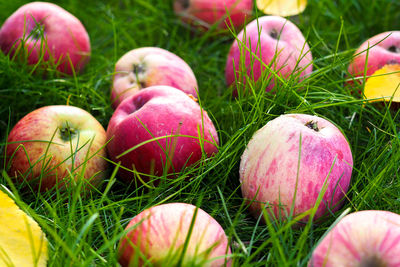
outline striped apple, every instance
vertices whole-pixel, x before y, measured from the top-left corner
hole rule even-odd
[[[364,72],[367,77],[373,75],[378,70],[385,66],[385,65],[400,64],[400,31],[391,31],[378,34],[368,39],[358,48],[354,54],[354,57],[348,68],[348,72],[352,77],[359,78],[356,80],[362,84],[364,77]],[[354,81],[353,80],[349,80],[350,84]]]
[[[395,267],[400,266],[400,215],[388,211],[376,210],[366,210],[352,213],[342,218],[321,241],[313,252],[308,267],[332,267],[341,266],[345,267],[356,266],[376,266]]]
[[[91,49],[89,36],[85,28],[78,18],[56,4],[45,2],[31,2],[22,6],[17,10],[5,21],[0,30],[0,48],[5,54],[9,54],[13,57],[17,55],[27,57],[27,63],[33,65],[40,63],[44,63],[56,66],[57,70],[63,73],[71,75],[82,70],[90,59]]]
[[[240,178],[243,197],[249,200],[254,200],[249,209],[255,216],[259,216],[265,205],[276,217],[287,218],[293,208],[293,215],[298,215],[314,207],[325,182],[327,180],[327,189],[323,197],[323,201],[317,210],[314,219],[320,218],[329,210],[333,211],[337,210],[348,189],[351,176],[353,162],[351,150],[347,140],[340,130],[332,123],[320,117],[303,114],[287,114],[270,121],[262,128],[256,132],[250,141],[242,156],[240,166]],[[303,221],[307,220],[306,216]]]
[[[106,153],[106,133],[102,125],[88,112],[78,107],[62,105],[54,105],[39,108],[25,115],[13,128],[8,136],[6,153],[9,176],[18,183],[28,181],[33,188],[43,191],[58,188],[70,187],[76,182],[82,181],[84,187],[88,189],[94,186],[98,186],[105,177],[107,168]]]
[[[189,65],[181,58],[173,53],[161,48],[155,47],[142,47],[130,51],[124,54],[117,62],[115,66],[115,72],[113,78],[113,85],[111,91],[111,96],[112,106],[114,109],[125,99],[137,93],[141,90],[145,88],[157,85],[164,85],[173,87],[193,96],[197,99],[198,84],[195,76]]]
[[[170,203],[152,207],[143,211],[132,219],[126,228],[127,235],[121,239],[119,246],[119,262],[123,267],[128,266],[142,266],[150,263],[156,266],[232,266],[229,258],[230,250],[227,237],[223,229],[218,222],[207,213],[201,209],[189,204],[181,203]]]
[[[236,97],[240,88],[246,83],[245,75],[255,81],[261,79],[271,78],[264,90],[271,91],[279,79],[287,79],[295,77],[300,80],[311,74],[313,69],[311,51],[300,29],[292,22],[280,16],[264,16],[256,19],[249,23],[245,27],[238,35],[232,44],[228,54],[225,69],[225,74],[226,84],[234,88],[233,95]]]
[[[174,0],[174,10],[176,14],[180,16],[183,21],[192,25],[197,26],[201,29],[208,29],[216,23],[218,29],[228,29],[228,27],[234,27],[238,29],[242,27],[246,23],[246,19],[251,18],[253,9],[253,0]]]

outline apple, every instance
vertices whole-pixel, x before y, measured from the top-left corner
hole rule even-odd
[[[305,114],[286,114],[273,119],[255,133],[248,144],[241,158],[240,167],[240,178],[242,194],[244,198],[250,201],[255,200],[251,203],[250,210],[257,218],[261,213],[264,207],[269,214],[278,219],[287,219],[293,207],[293,216],[296,216],[313,208],[327,178],[327,189],[313,219],[321,218],[328,210],[333,211],[338,209],[348,189],[352,171],[353,160],[351,150],[347,140],[340,130],[332,123],[322,118]],[[302,219],[303,223],[308,221],[307,216]]]
[[[113,84],[111,94],[112,105],[114,109],[126,98],[136,93],[140,90],[147,87],[157,85],[165,85],[172,86],[196,97],[198,88],[197,81],[192,70],[184,60],[176,55],[166,50],[155,47],[144,47],[131,50],[121,57],[116,64],[113,79]]]
[[[106,142],[106,133],[103,127],[91,114],[80,108],[72,106],[55,105],[42,107],[31,112],[18,121],[11,131],[8,136],[6,152],[7,163],[9,168],[8,173],[15,181],[20,182],[26,180],[31,183],[33,187],[45,191],[55,187],[62,188],[68,186],[72,177],[79,183],[79,179],[85,179],[83,186],[86,187],[90,184],[96,186],[102,181],[107,167],[105,146]]]
[[[400,239],[400,215],[388,211],[376,210],[367,210],[352,213],[342,218],[328,233],[320,242],[315,249],[308,264],[309,267],[316,267],[323,266],[327,267],[346,266],[399,266],[400,262],[400,242],[397,241]]]
[[[364,71],[367,77],[371,75],[386,65],[396,64],[400,64],[400,31],[392,31],[390,32],[384,32],[374,36],[364,42],[356,51],[353,59],[348,68],[348,73],[353,77],[357,78],[358,82],[363,83]],[[349,83],[351,86],[354,80],[350,80]]]
[[[181,17],[182,20],[187,23],[198,26],[203,29],[208,29],[215,24],[218,24],[216,28],[223,29],[227,29],[230,27],[241,28],[249,17],[251,17],[253,8],[253,0],[174,0],[174,10],[177,15]]]
[[[232,266],[229,257],[231,251],[228,245],[228,240],[223,229],[218,222],[207,213],[201,209],[189,204],[183,203],[170,203],[152,207],[141,212],[130,221],[126,228],[127,234],[121,239],[118,250],[119,262],[123,267],[128,266],[143,266],[145,262],[155,266]],[[181,265],[177,264],[181,258],[182,252],[184,256]],[[188,240],[187,248],[185,250],[185,244]]]
[[[81,22],[74,16],[62,8],[54,4],[45,2],[32,2],[22,6],[9,17],[4,23],[0,30],[0,47],[3,52],[13,57],[17,54],[26,55],[28,64],[36,64],[40,62],[45,62],[51,65],[56,65],[58,71],[67,74],[72,74],[80,71],[89,60],[91,50],[89,36]]]
[[[115,162],[121,162],[122,166],[130,170],[135,170],[143,174],[159,176],[166,174],[179,172],[187,166],[193,165],[205,156],[210,156],[218,151],[218,136],[215,128],[206,111],[202,110],[196,101],[191,97],[178,89],[168,86],[152,86],[142,90],[126,99],[118,106],[111,118],[107,130],[107,137],[110,141],[107,146],[110,158]],[[120,177],[128,183],[135,179],[135,174],[120,167],[119,172]],[[120,154],[136,146],[137,147],[125,155]]]
[[[228,86],[233,85],[234,89],[234,97],[238,94],[237,89],[241,87],[234,82],[245,83],[244,73],[256,81],[267,71],[263,64],[268,65],[275,74],[268,73],[268,78],[273,77],[265,91],[269,91],[274,87],[275,83],[276,75],[285,79],[291,75],[295,75],[301,78],[312,72],[312,55],[309,47],[303,35],[296,25],[284,18],[277,16],[263,16],[251,22],[240,32],[230,48],[227,58],[225,73],[226,82]],[[255,54],[259,59],[254,56]]]

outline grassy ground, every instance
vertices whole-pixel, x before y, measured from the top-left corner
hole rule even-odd
[[[84,72],[76,77],[61,78],[50,75],[46,78],[31,74],[28,67],[10,61],[7,56],[0,53],[0,140],[1,162],[4,162],[4,147],[9,129],[28,112],[45,105],[69,103],[91,112],[106,128],[112,113],[109,97],[112,73],[116,60],[130,49],[146,46],[162,47],[182,57],[192,68],[199,82],[201,103],[211,116],[218,130],[221,147],[218,155],[198,168],[192,170],[195,174],[193,179],[185,180],[183,176],[174,182],[165,183],[153,190],[144,190],[126,186],[116,178],[111,165],[109,178],[94,196],[83,199],[75,193],[60,195],[38,195],[12,188],[13,193],[28,204],[23,208],[37,219],[49,238],[51,252],[48,266],[117,266],[116,251],[119,237],[130,219],[144,209],[164,202],[183,202],[196,204],[209,213],[221,224],[230,238],[235,266],[305,266],[314,245],[340,214],[348,208],[352,210],[382,209],[400,213],[400,186],[399,171],[400,163],[398,123],[400,113],[382,106],[364,104],[343,85],[348,65],[356,48],[366,39],[383,31],[400,29],[400,2],[392,0],[359,1],[353,0],[310,0],[306,12],[289,20],[297,24],[308,40],[314,59],[314,73],[301,83],[294,83],[289,86],[278,85],[275,94],[262,94],[232,99],[230,89],[225,85],[224,70],[227,52],[233,40],[232,34],[217,35],[213,32],[206,34],[191,31],[177,19],[172,10],[170,1],[153,0],[87,1],[68,0],[56,2],[79,18],[88,30],[92,46],[92,58]],[[258,222],[248,213],[240,193],[238,169],[241,155],[252,134],[270,120],[282,114],[294,112],[319,115],[335,122],[349,139],[354,159],[354,167],[350,189],[344,206],[324,222],[294,229],[284,222],[267,226]],[[0,1],[0,23],[26,1]],[[2,163],[0,183],[11,187]]]

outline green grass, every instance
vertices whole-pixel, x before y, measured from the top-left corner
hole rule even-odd
[[[16,200],[25,202],[22,208],[37,220],[45,232],[50,242],[49,266],[116,266],[118,241],[130,219],[144,209],[160,203],[183,202],[197,205],[209,213],[222,225],[230,239],[233,252],[234,266],[306,266],[312,249],[327,229],[347,210],[382,209],[400,213],[400,146],[398,124],[400,120],[398,111],[387,107],[363,103],[357,94],[352,94],[344,85],[348,65],[356,48],[367,38],[384,31],[400,29],[400,2],[392,0],[359,1],[353,0],[310,0],[304,14],[290,18],[304,33],[312,50],[314,70],[312,75],[300,83],[288,79],[287,84],[278,83],[274,93],[260,93],[262,83],[252,83],[255,93],[235,99],[231,98],[231,89],[225,85],[224,71],[227,53],[234,37],[230,33],[222,35],[211,32],[204,34],[190,30],[173,14],[171,1],[158,0],[82,1],[55,1],[79,18],[85,26],[91,38],[92,58],[83,73],[75,77],[58,77],[50,72],[46,77],[31,74],[31,68],[12,61],[0,52],[0,158],[1,166],[0,183],[11,189]],[[115,164],[110,164],[109,176],[98,190],[88,197],[82,198],[78,191],[71,191],[65,194],[49,193],[40,195],[21,189],[21,185],[13,184],[7,175],[4,157],[7,134],[17,121],[34,109],[47,105],[68,103],[89,111],[106,128],[113,111],[110,105],[110,88],[115,61],[127,51],[144,46],[155,46],[167,49],[181,57],[191,66],[198,80],[201,103],[216,125],[220,139],[219,153],[213,158],[179,175],[175,180],[162,183],[154,189],[147,190],[142,187],[126,187],[115,174]],[[303,113],[319,115],[336,123],[348,138],[353,152],[354,166],[351,183],[346,202],[340,210],[321,223],[308,224],[304,228],[292,227],[294,221],[264,224],[250,215],[241,195],[238,170],[241,155],[254,132],[272,119],[284,113]],[[26,1],[0,0],[0,23]]]

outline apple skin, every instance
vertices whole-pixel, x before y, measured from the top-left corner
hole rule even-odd
[[[177,15],[179,15],[184,22],[194,25],[206,30],[210,28],[214,24],[218,23],[218,29],[228,29],[228,27],[240,28],[245,24],[246,20],[251,17],[253,9],[253,0],[174,0],[174,10]]]
[[[110,158],[115,162],[121,161],[121,165],[131,170],[134,166],[137,171],[141,173],[161,176],[164,172],[169,173],[179,172],[185,167],[196,163],[202,158],[203,154],[199,141],[199,133],[201,133],[200,139],[204,142],[203,151],[208,157],[218,152],[218,136],[215,128],[206,111],[202,110],[195,100],[180,90],[169,86],[153,86],[144,89],[124,100],[115,111],[109,123],[107,130],[107,137],[110,141],[107,146]],[[164,138],[147,143],[119,158],[118,155],[135,146],[156,137],[168,136],[173,134],[177,134],[191,136],[195,138],[181,136]],[[133,173],[119,168],[120,177],[129,183],[135,179]],[[166,152],[170,160],[166,160]],[[166,165],[168,170],[163,170]]]
[[[74,72],[80,72],[89,60],[91,51],[89,36],[81,22],[74,16],[62,8],[54,4],[45,2],[32,2],[22,6],[9,17],[4,23],[0,30],[0,47],[3,52],[13,57],[15,53],[23,53],[26,48],[28,54],[27,59],[27,64],[37,64],[43,55],[43,61],[57,64],[57,70],[63,73],[71,75]],[[31,34],[35,29],[36,23],[40,23],[43,28],[44,41],[39,34]],[[24,38],[24,43],[25,49],[21,49],[21,42]]]
[[[311,73],[313,68],[312,65],[312,55],[309,47],[303,35],[296,25],[284,18],[277,16],[264,16],[250,22],[238,35],[237,38],[233,43],[228,53],[225,71],[226,84],[229,86],[233,84],[234,90],[233,94],[237,97],[237,91],[238,87],[235,83],[235,74],[237,82],[241,82],[240,73],[245,72],[256,81],[261,77],[262,72],[266,70],[262,63],[249,53],[239,42],[246,43],[246,47],[252,51],[256,55],[282,78],[286,78],[292,75],[297,75],[301,78]],[[266,91],[270,91],[274,86],[275,77],[273,75],[270,84],[266,87]],[[245,66],[245,70],[242,70],[242,60]],[[243,40],[244,36],[246,36],[247,40]],[[242,82],[245,83],[244,76]]]
[[[190,204],[182,203],[169,203],[155,206],[145,210],[133,218],[126,227],[126,230],[133,228],[121,239],[118,252],[119,256],[119,262],[123,267],[128,266],[143,266],[144,257],[156,266],[164,266],[166,258],[169,254],[170,259],[178,260],[186,239],[193,220],[196,207]],[[194,261],[198,263],[208,261],[200,266],[226,266],[231,266],[231,261],[224,256],[232,253],[228,245],[228,240],[223,229],[218,222],[202,209],[198,208],[188,246],[182,266],[188,266],[188,261]],[[136,254],[139,249],[141,255]],[[206,250],[210,250],[207,254]]]
[[[111,92],[112,105],[114,109],[125,99],[132,95],[136,94],[140,90],[144,88],[156,85],[165,85],[174,87],[197,98],[197,94],[198,86],[196,78],[192,70],[184,60],[176,55],[166,50],[155,47],[144,47],[131,50],[120,58],[116,64],[115,69],[115,73],[113,79],[113,86]]]
[[[320,117],[303,114],[287,114],[278,117],[270,121],[255,133],[246,148],[241,158],[240,167],[240,178],[242,194],[246,200],[256,200],[250,205],[250,210],[256,218],[261,214],[264,205],[270,202],[270,206],[266,206],[266,210],[278,218],[286,219],[290,213],[295,192],[297,173],[298,179],[296,198],[294,204],[293,216],[298,215],[314,207],[325,180],[329,173],[328,186],[322,201],[318,208],[314,218],[315,220],[323,216],[329,210],[334,211],[338,209],[350,183],[353,162],[351,150],[347,140],[338,128],[330,122]],[[301,137],[301,160],[299,165],[299,149],[300,135]],[[301,220],[306,223],[309,219],[305,217]],[[332,170],[330,169],[335,159],[336,160]]]
[[[19,183],[25,179],[31,183],[34,188],[39,188],[42,192],[55,187],[63,188],[70,177],[69,173],[76,174],[74,179],[86,178],[91,185],[96,186],[102,181],[107,169],[106,154],[106,132],[100,123],[90,114],[84,110],[73,106],[54,105],[42,107],[31,112],[18,121],[9,134],[6,155],[10,166],[8,174]],[[65,132],[68,126],[75,133],[69,138]],[[82,166],[88,157],[86,167]],[[81,174],[83,167],[85,171]]]
[[[308,265],[310,267],[317,267],[321,266],[330,267],[342,266],[346,267],[357,266],[379,266],[394,267],[400,265],[400,242],[397,241],[400,239],[400,215],[388,211],[374,210],[367,210],[352,213],[342,218],[322,240],[314,250]]]
[[[356,51],[353,59],[348,68],[348,72],[352,77],[359,78],[364,76],[364,72],[366,68],[366,76],[370,76],[379,69],[388,64],[400,64],[400,31],[393,31],[389,32],[384,32],[374,36],[369,39],[362,44]],[[357,79],[360,84],[363,82],[363,79]],[[348,84],[352,84],[354,80],[350,80]],[[368,51],[368,57],[366,56]]]

